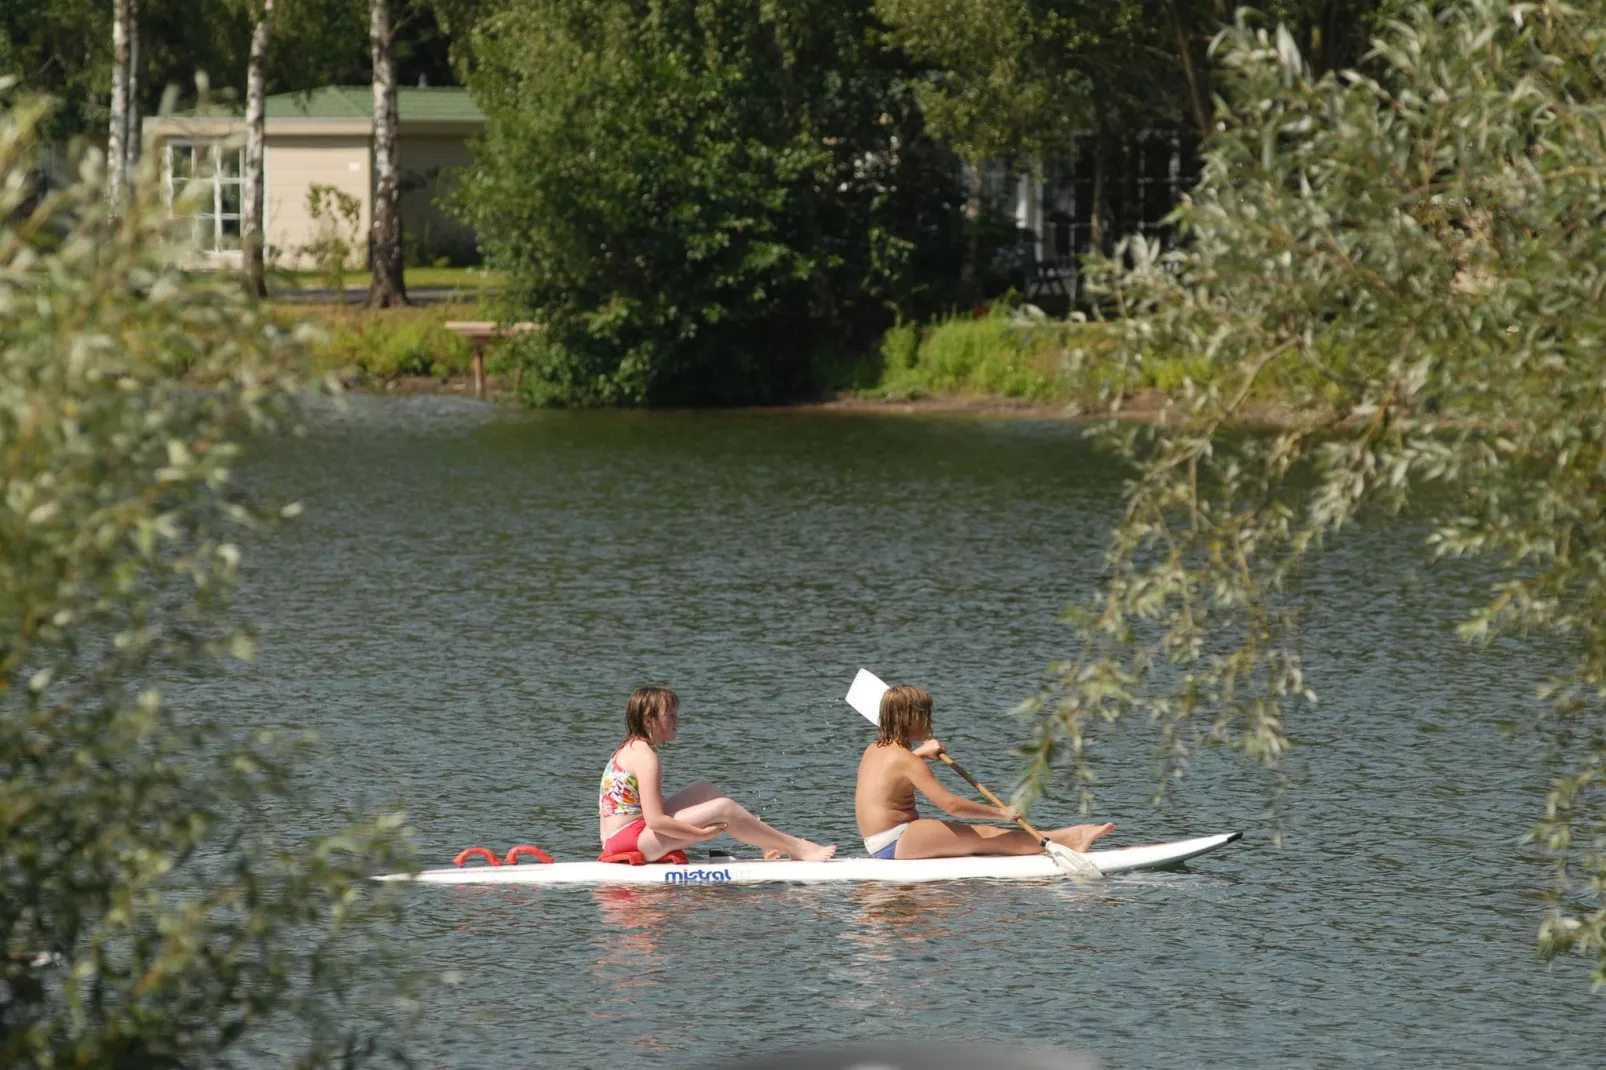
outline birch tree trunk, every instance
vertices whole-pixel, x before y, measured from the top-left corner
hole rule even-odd
[[[396,136],[398,121],[392,33],[388,0],[370,0],[370,35],[373,77],[373,146],[374,186],[372,218],[369,244],[371,277],[368,306],[378,308],[406,304],[403,270],[402,231]]]
[[[254,296],[267,297],[264,274],[265,212],[265,66],[273,30],[275,0],[263,0],[259,17],[253,29],[248,60],[246,99],[246,142],[243,163],[244,198],[242,208],[242,263],[245,288]]]
[[[139,104],[140,38],[139,30],[140,0],[128,0],[129,6],[127,75],[126,75],[124,138],[124,177],[127,182],[137,173],[142,144],[141,120]]]
[[[106,158],[108,173],[108,189],[113,205],[121,207],[127,178],[126,146],[128,104],[129,44],[131,17],[130,0],[113,0],[113,41],[114,59],[112,73],[109,128]]]

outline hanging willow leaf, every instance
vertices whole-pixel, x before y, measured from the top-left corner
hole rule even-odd
[[[1504,573],[1461,632],[1477,643],[1511,631],[1546,636],[1573,657],[1570,669],[1545,682],[1537,725],[1571,768],[1555,780],[1532,837],[1555,859],[1555,880],[1539,943],[1546,955],[1573,947],[1597,955],[1596,980],[1606,982],[1606,798],[1599,773],[1606,758],[1606,215],[1606,4],[1466,2],[1405,5],[1360,69],[1312,79],[1290,39],[1241,17],[1217,42],[1224,98],[1199,185],[1173,218],[1182,242],[1169,254],[1138,244],[1093,267],[1097,295],[1125,332],[1119,360],[1131,368],[1153,352],[1174,352],[1203,372],[1157,426],[1100,433],[1135,469],[1110,546],[1103,589],[1075,615],[1082,649],[1059,668],[1056,686],[1028,706],[1038,719],[1027,787],[1041,789],[1058,754],[1068,754],[1085,789],[1090,735],[1101,723],[1145,711],[1164,721],[1163,768],[1175,773],[1200,743],[1219,742],[1277,768],[1289,749],[1288,724],[1315,695],[1306,687],[1297,631],[1304,598],[1294,581],[1305,558],[1368,514],[1393,515],[1409,506],[1436,521],[1425,555],[1480,555]],[[1293,402],[1280,431],[1257,436],[1238,432],[1270,396]]]
[[[268,1033],[287,1061],[310,1068],[392,1054],[397,1044],[384,1019],[401,990],[382,934],[395,913],[364,877],[373,867],[402,868],[400,815],[388,814],[294,841],[276,830],[302,751],[252,727],[274,711],[173,709],[157,683],[209,670],[230,655],[250,656],[251,637],[225,607],[242,553],[235,539],[276,519],[230,481],[239,441],[285,423],[299,351],[226,274],[186,274],[176,260],[173,225],[147,171],[134,198],[109,213],[100,160],[91,152],[68,184],[44,193],[35,185],[36,135],[49,110],[42,102],[8,102],[0,85],[0,554],[0,1066],[215,1066],[248,1037]],[[387,1005],[360,1000],[356,978]]]

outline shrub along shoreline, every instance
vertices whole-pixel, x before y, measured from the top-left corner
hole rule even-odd
[[[1034,312],[997,306],[987,316],[954,315],[932,324],[897,324],[886,332],[877,351],[857,363],[849,380],[817,397],[743,408],[766,410],[1002,416],[1039,418],[1153,420],[1209,370],[1174,357],[1156,356],[1137,362],[1137,372],[1124,367],[1116,352],[1120,338],[1117,324],[1052,320]],[[310,349],[311,372],[336,375],[348,388],[365,392],[463,394],[472,391],[470,344],[444,326],[447,321],[485,319],[491,314],[474,303],[437,304],[373,311],[360,304],[280,304],[277,314],[282,323],[309,322],[323,333]],[[487,355],[487,393],[493,399],[529,404],[520,392],[519,359],[493,344]],[[1277,400],[1274,390],[1246,411],[1245,423],[1276,425],[1288,424],[1294,410]]]
[[[281,325],[309,324],[322,334],[309,347],[310,370],[320,375],[334,374],[352,389],[421,392],[434,385],[444,391],[470,374],[472,353],[468,340],[444,327],[447,321],[482,318],[475,304],[436,304],[377,310],[354,304],[320,303],[281,303],[274,306],[274,315]]]
[[[1155,352],[1136,362],[1121,360],[1122,328],[1115,323],[1049,319],[1033,308],[1013,309],[997,303],[987,315],[954,315],[930,325],[899,324],[886,331],[878,356],[879,377],[873,385],[840,393],[836,398],[804,407],[847,412],[880,412],[1079,419],[1157,420],[1193,386],[1202,384],[1211,374],[1206,362]],[[1272,386],[1244,409],[1245,425],[1285,426],[1297,415]]]

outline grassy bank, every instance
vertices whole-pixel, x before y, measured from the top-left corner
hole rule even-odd
[[[427,379],[442,383],[468,375],[473,354],[468,340],[444,327],[446,321],[485,318],[476,304],[438,304],[379,310],[354,305],[297,303],[276,305],[275,314],[281,324],[311,323],[322,336],[311,348],[313,367],[317,373],[333,373],[354,386],[382,387],[403,379]]]
[[[1147,392],[1173,393],[1204,370],[1179,359],[1160,357],[1145,361],[1137,371],[1123,372],[1099,356],[1112,352],[1118,340],[1111,325],[1030,318],[1002,309],[984,317],[958,316],[930,325],[901,324],[887,331],[881,345],[881,378],[875,386],[858,393],[863,400],[910,401],[950,398],[1000,398],[1071,405],[1087,409],[1102,407],[1112,398]]]
[[[502,273],[479,267],[408,267],[405,271],[405,283],[411,289],[448,290],[460,295],[469,302],[482,292],[500,289],[506,282]],[[277,297],[307,289],[329,289],[331,282],[325,272],[305,270],[301,271],[279,271],[270,274],[269,289]],[[361,300],[371,282],[371,274],[367,269],[346,271],[342,279],[349,300]]]
[[[1111,325],[1028,318],[1001,311],[983,318],[955,317],[930,325],[901,324],[885,332],[876,359],[859,365],[881,369],[873,385],[839,396],[837,404],[847,407],[911,406],[948,411],[1069,410],[1086,413],[1105,411],[1116,398],[1137,413],[1180,391],[1191,377],[1197,383],[1204,371],[1175,358],[1152,357],[1130,372],[1118,369],[1112,357],[1117,338]],[[322,335],[312,348],[313,371],[336,374],[354,388],[412,391],[465,390],[471,372],[472,348],[466,339],[444,327],[447,321],[491,319],[495,313],[473,299],[376,311],[357,304],[286,302],[274,306],[281,324],[312,323]],[[486,358],[493,381],[513,371],[494,343]]]

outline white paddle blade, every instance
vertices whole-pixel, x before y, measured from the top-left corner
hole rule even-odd
[[[888,689],[888,685],[866,669],[860,668],[846,696],[846,702],[869,721],[879,727],[880,719],[879,715],[881,698]]]
[[[1060,844],[1049,842],[1046,846],[1047,853],[1067,876],[1080,880],[1102,879],[1103,873],[1085,854],[1077,852]]]

